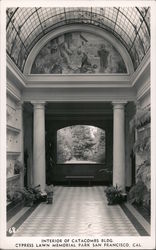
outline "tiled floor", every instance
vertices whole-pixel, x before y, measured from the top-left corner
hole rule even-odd
[[[85,187],[63,187],[59,186],[55,187],[54,194],[54,201],[52,205],[44,203],[40,204],[18,229],[18,230],[13,236],[17,237],[18,236],[138,236],[139,234],[135,228],[121,208],[121,207],[117,205],[113,206],[108,206],[104,191],[104,187],[99,186]]]

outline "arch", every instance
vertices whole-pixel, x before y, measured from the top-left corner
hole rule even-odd
[[[67,26],[71,24],[91,25],[95,27],[101,27],[104,31],[106,30],[118,39],[128,51],[133,63],[135,71],[137,69],[150,47],[150,7],[110,7],[98,8],[89,6],[87,7],[46,8],[42,7],[36,8],[8,8],[7,11],[7,53],[21,71],[23,71],[28,55],[38,41],[46,34],[60,27]]]
[[[106,134],[104,129],[101,129],[97,127],[88,125],[83,125],[79,124],[79,125],[70,126],[57,130],[57,162],[59,163],[70,164],[85,164],[83,163],[89,164],[104,163],[105,161],[105,148]]]
[[[73,25],[68,25],[61,27],[60,27],[53,31],[47,34],[38,41],[29,54],[29,55],[26,61],[24,69],[24,73],[25,75],[29,75],[30,74],[33,63],[40,50],[51,40],[56,38],[57,37],[66,33],[78,31],[90,33],[98,36],[105,39],[106,40],[111,43],[112,46],[118,51],[122,58],[126,66],[128,74],[132,75],[131,74],[134,72],[133,64],[130,56],[128,52],[118,39],[107,31],[103,32],[105,31],[102,28],[91,25],[83,24],[84,25],[78,24],[71,24]]]

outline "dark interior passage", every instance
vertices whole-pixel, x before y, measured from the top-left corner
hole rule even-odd
[[[46,179],[47,183],[60,184],[84,185],[97,184],[108,184],[112,183],[112,148],[113,140],[112,135],[113,131],[112,126],[112,108],[110,104],[99,104],[95,105],[86,103],[87,104],[61,104],[57,106],[57,111],[55,108],[55,104],[48,104],[46,116],[46,174],[47,178]],[[69,127],[70,126],[75,126],[78,125],[93,126],[102,130],[105,131],[106,136],[105,141],[105,161],[91,164],[84,161],[80,163],[76,162],[68,163],[70,162],[65,163],[57,161],[57,134],[60,129]]]

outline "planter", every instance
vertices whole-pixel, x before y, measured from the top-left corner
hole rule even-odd
[[[39,202],[46,202],[47,200],[47,195],[41,195],[40,200],[39,198]]]
[[[47,192],[47,204],[52,204],[53,202],[53,192],[49,192],[48,194]]]

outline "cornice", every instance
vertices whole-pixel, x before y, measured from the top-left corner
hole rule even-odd
[[[27,81],[25,77],[18,68],[9,56],[7,54],[7,78],[21,89],[23,89],[26,85]]]
[[[15,94],[15,91],[9,86],[7,86],[7,94],[13,99],[17,102],[21,101],[21,97],[19,95],[18,96],[16,92]]]
[[[150,82],[148,82],[138,91],[137,96],[137,101],[138,101],[145,97],[150,91]]]
[[[63,88],[61,87],[69,88],[74,87],[72,88],[76,88],[83,87],[81,88],[90,87],[96,88],[99,87],[105,87],[103,88],[110,87],[130,87],[129,76],[129,75],[119,74],[91,75],[85,74],[83,75],[28,75],[27,78],[27,85],[26,87],[32,88],[36,87],[43,88]]]
[[[32,100],[36,101],[38,100],[50,102],[83,102],[108,102],[116,100],[117,101],[135,101],[136,99],[136,94],[134,90],[130,87],[129,89],[121,88],[113,88],[115,89],[108,88],[104,90],[105,89],[97,88],[96,89],[90,88],[82,88],[76,89],[72,88],[68,89],[64,88],[59,89],[51,89],[53,90],[48,89],[44,89],[44,92],[42,89],[30,88],[32,89],[28,88],[23,92],[23,101],[28,101],[28,102]]]

